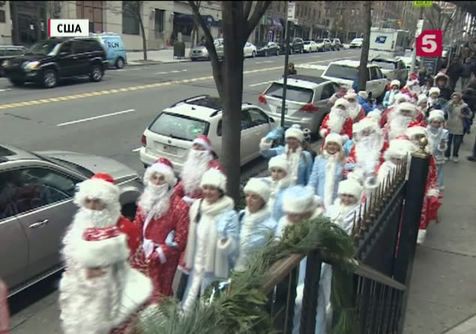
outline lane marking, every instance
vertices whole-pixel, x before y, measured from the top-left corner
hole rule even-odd
[[[140,151],[141,148],[135,148],[137,149],[133,149],[132,152],[136,152]]]
[[[177,70],[167,71],[157,72],[154,74],[158,75],[171,74],[173,73],[174,74],[183,72],[187,72],[189,70],[185,69],[181,69],[183,70]]]
[[[82,119],[78,120],[61,123],[57,124],[57,127],[61,127],[85,122],[98,119],[115,116],[123,114],[128,113],[135,111],[135,109],[127,109],[129,110],[125,110],[117,112],[106,114],[96,116]]]
[[[6,88],[8,89],[0,89],[0,93],[1,92],[11,91],[13,89],[9,88]]]
[[[264,61],[258,61],[254,63],[257,64],[261,64],[267,63],[271,63],[275,62],[271,60],[266,60]]]
[[[271,81],[267,81],[255,83],[253,84],[249,84],[249,87],[253,87],[263,85],[268,84],[274,81],[272,79]]]

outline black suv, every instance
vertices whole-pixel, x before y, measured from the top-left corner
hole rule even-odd
[[[5,75],[13,85],[20,86],[27,82],[35,82],[40,84],[47,88],[51,88],[57,85],[59,79],[73,76],[88,75],[91,81],[101,81],[107,66],[106,54],[104,49],[97,40],[90,38],[74,38],[64,39],[52,38],[35,44],[21,56],[6,61],[3,65],[5,71]]]
[[[295,38],[289,43],[290,49],[290,54],[297,53],[303,53],[304,51],[304,42],[302,38]],[[285,41],[283,41],[280,46],[283,53],[285,52]]]

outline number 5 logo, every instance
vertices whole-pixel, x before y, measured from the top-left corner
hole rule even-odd
[[[430,57],[428,58],[437,57],[441,57],[443,49],[442,36],[442,30],[425,30],[417,37],[416,44],[416,55],[422,57]]]

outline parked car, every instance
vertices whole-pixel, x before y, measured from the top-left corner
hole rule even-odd
[[[323,78],[327,79],[339,84],[343,84],[349,87],[352,87],[353,83],[358,81],[360,62],[351,60],[339,60],[341,61],[331,62],[324,71],[322,75]],[[373,98],[378,98],[384,94],[386,83],[387,85],[387,80],[383,74],[379,66],[375,64],[369,63],[367,66],[369,73],[369,80],[366,86],[366,91],[371,92]]]
[[[76,211],[73,199],[77,184],[98,172],[107,172],[114,178],[121,191],[120,197],[123,213],[129,217],[135,216],[135,204],[143,188],[139,175],[132,169],[110,158],[72,152],[58,151],[28,152],[12,146],[0,145],[0,277],[5,280],[12,295],[62,269],[63,265],[60,256],[60,250],[62,246],[62,239]]]
[[[191,53],[190,57],[192,61],[201,60],[208,60],[210,59],[208,51],[203,43],[191,49]],[[220,58],[222,58],[224,54],[223,43],[223,38],[219,38],[214,40],[215,50],[216,48],[217,56]]]
[[[325,39],[316,39],[315,41],[317,45],[317,48],[318,52],[322,52],[326,51],[324,40]]]
[[[318,47],[317,43],[311,40],[308,40],[304,41],[304,52],[310,53],[311,52],[316,52],[318,51]]]
[[[330,51],[333,50],[331,41],[329,40],[331,39],[325,39],[323,41],[324,43],[324,47],[326,51]]]
[[[0,77],[4,76],[4,72],[3,65],[4,62],[18,56],[23,55],[26,50],[26,48],[22,46],[6,45],[0,45]]]
[[[26,82],[33,82],[38,83],[47,88],[55,87],[62,78],[77,76],[88,75],[91,81],[97,82],[102,80],[104,74],[108,63],[106,57],[106,52],[99,42],[93,38],[52,38],[35,44],[21,56],[5,61],[3,65],[5,70],[5,74],[13,85],[17,86],[21,86]]]
[[[127,56],[126,51],[121,35],[113,33],[103,33],[101,34],[91,34],[91,37],[96,38],[101,44],[104,48],[106,52],[106,58],[108,62],[109,66],[113,66],[121,70],[127,63]]]
[[[221,157],[222,149],[222,114],[223,106],[219,98],[203,95],[202,96],[192,97],[176,103],[160,112],[145,130],[142,136],[142,146],[140,150],[140,158],[145,166],[150,165],[160,157],[165,157],[172,161],[174,168],[178,172],[182,169],[193,141],[198,135],[203,134],[208,136],[216,153]],[[259,147],[260,139],[277,126],[275,121],[270,117],[259,107],[245,102],[242,106],[241,123],[241,142],[240,161],[242,165],[260,156]]]
[[[351,42],[349,48],[362,48],[363,40],[363,38],[354,38]]]
[[[408,75],[408,70],[405,64],[402,60],[396,59],[386,58],[378,57],[380,58],[375,58],[370,61],[370,63],[380,66],[382,72],[385,76],[390,81],[395,79],[400,81],[402,83],[406,82]]]
[[[278,56],[280,53],[280,47],[277,43],[273,42],[262,42],[257,48],[257,55],[260,56],[265,56],[274,55]]]
[[[290,54],[297,53],[303,53],[304,51],[304,40],[303,42],[302,38],[294,38],[289,44],[289,48]],[[282,49],[284,53],[285,51],[285,43],[283,42],[281,46],[281,51]]]
[[[338,86],[329,80],[318,77],[302,75],[289,75],[287,82],[285,112],[285,126],[289,126],[293,124],[299,124],[303,128],[309,128],[311,132],[317,134],[324,116],[331,110],[327,103],[328,99],[334,94]],[[283,87],[283,79],[279,79],[270,84],[264,92],[259,97],[259,102],[265,106],[267,114],[273,118],[280,119],[282,111]]]
[[[331,40],[331,45],[332,49],[338,51],[342,48],[343,48],[343,44],[341,42],[339,38],[335,38]]]
[[[248,57],[256,57],[257,53],[257,49],[255,45],[249,42],[246,42],[244,47],[243,50],[243,55],[245,58]]]

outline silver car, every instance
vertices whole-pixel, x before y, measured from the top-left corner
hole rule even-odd
[[[60,258],[61,241],[76,211],[73,199],[77,184],[98,172],[106,172],[112,175],[121,190],[120,199],[124,215],[131,217],[135,214],[135,203],[142,190],[142,184],[138,174],[128,167],[112,159],[79,153],[60,151],[38,152],[28,152],[12,146],[0,145],[0,277],[5,280],[12,295],[62,269],[62,262]]]

